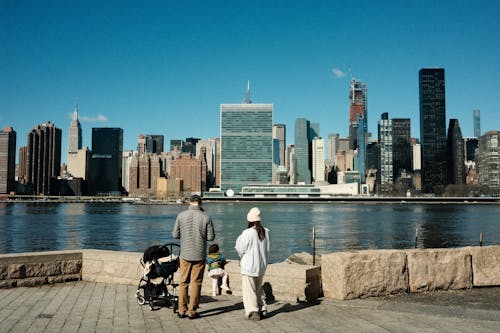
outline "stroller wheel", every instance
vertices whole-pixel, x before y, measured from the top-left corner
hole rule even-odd
[[[144,305],[145,303],[145,298],[141,295],[136,295],[137,301],[138,304],[140,305]]]

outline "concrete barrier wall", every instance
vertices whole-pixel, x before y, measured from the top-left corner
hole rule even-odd
[[[87,281],[122,284],[138,284],[139,280],[143,273],[143,269],[139,262],[143,254],[141,253],[116,251],[98,250],[83,250],[82,253],[83,262],[82,269],[82,280]]]
[[[437,290],[464,289],[482,286],[500,286],[500,246],[487,246],[485,247],[470,247],[451,249],[378,250],[340,252],[322,255],[322,283],[325,297],[340,299],[349,299],[372,296],[382,296],[404,291],[417,292]]]
[[[82,257],[82,251],[49,251],[51,252],[33,253],[9,254],[0,254],[0,288],[18,287],[25,286],[32,286],[50,283],[66,282],[81,279]]]
[[[268,265],[264,279],[264,291],[277,300],[294,302],[298,300],[302,300],[313,301],[319,298],[321,294],[321,269],[317,266],[303,265],[284,263],[277,263]],[[229,283],[234,295],[238,296],[242,296],[241,278],[239,262],[234,260],[228,260],[225,269],[229,276]],[[205,269],[205,273],[202,288],[202,293],[208,295],[212,295],[212,281]]]

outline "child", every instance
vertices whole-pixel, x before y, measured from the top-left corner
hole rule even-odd
[[[227,294],[231,294],[232,292],[228,285],[228,274],[224,271],[224,267],[226,263],[226,260],[223,255],[219,253],[219,246],[216,244],[212,244],[209,248],[208,255],[206,259],[207,264],[208,268],[208,275],[212,280],[212,286],[213,296],[217,296],[219,294],[218,281],[219,278],[222,278],[222,283],[221,287]]]

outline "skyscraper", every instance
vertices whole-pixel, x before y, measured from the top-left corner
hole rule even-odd
[[[312,174],[314,182],[325,182],[325,171],[324,148],[324,140],[320,138],[316,138],[312,140],[312,159],[313,163]]]
[[[396,180],[401,174],[404,171],[408,172],[412,170],[412,166],[411,161],[412,161],[411,140],[411,127],[409,118],[393,118],[392,121],[393,150],[393,175]]]
[[[16,154],[16,133],[12,127],[6,127],[0,131],[0,194],[6,194],[15,191],[16,184],[15,183]]]
[[[27,164],[27,184],[32,190],[34,194],[52,194],[50,177],[57,177],[60,175],[61,157],[61,139],[62,131],[50,122],[35,126],[28,134],[27,143],[27,155],[28,159]]]
[[[71,122],[70,125],[68,133],[68,153],[75,153],[80,149],[82,148],[82,130],[78,117],[78,105],[76,105],[73,113],[73,117]]]
[[[461,132],[459,124],[458,119],[450,119],[449,123],[447,141],[448,169],[448,184],[465,184],[465,178],[466,174],[465,169],[465,164],[464,141]]]
[[[473,109],[473,119],[474,135],[477,139],[478,138],[481,136],[480,119],[480,111],[479,109],[475,109],[474,111]]]
[[[248,87],[242,104],[220,104],[221,148],[221,190],[225,192],[230,189],[235,193],[239,193],[243,186],[250,184],[264,184],[272,182],[272,173],[273,143],[272,136],[273,114],[273,104],[253,104],[250,100],[250,92]]]
[[[279,144],[278,157],[279,155],[279,165],[285,165],[285,160],[286,138],[286,125],[284,124],[276,124],[274,125],[273,126],[273,138],[278,140]]]
[[[445,88],[445,77],[443,68],[431,68],[427,69],[420,69],[419,74],[420,130],[422,150],[422,183],[424,192],[434,192],[439,187],[445,186],[447,182],[447,178],[446,121]]]
[[[500,195],[500,147],[499,143],[500,135],[500,131],[496,130],[487,132],[479,138],[479,156],[476,155],[479,174],[479,184],[486,187],[493,192],[492,194]]]
[[[160,154],[164,151],[164,136],[162,135],[147,134],[146,136],[145,134],[145,145],[146,145],[145,149],[147,153],[151,153]]]
[[[365,122],[363,129],[366,134],[367,130],[368,119],[367,104],[367,89],[366,84],[359,80],[352,78],[350,85],[350,92],[349,96],[350,100],[349,122],[349,149],[355,150],[358,145],[358,117],[361,116],[364,118]]]
[[[123,129],[119,128],[92,128],[92,153],[90,167],[89,181],[90,193],[94,195],[118,195],[121,193],[123,142]]]
[[[336,156],[337,152],[339,149],[339,134],[335,133],[331,134],[328,134],[326,144],[326,159],[328,166],[332,166],[336,165]]]
[[[310,123],[307,119],[303,118],[297,118],[295,124],[295,143],[294,143],[296,162],[296,179],[297,183],[311,184],[311,171],[309,165],[310,156],[309,149],[309,142]]]
[[[388,113],[383,113],[379,121],[378,128],[378,136],[380,152],[380,159],[377,177],[379,181],[378,182],[380,185],[380,192],[385,193],[392,191],[393,182],[394,178],[393,169],[393,146],[392,125],[392,121],[388,117]]]

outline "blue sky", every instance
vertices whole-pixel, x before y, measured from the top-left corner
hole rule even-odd
[[[381,113],[388,112],[390,117],[412,118],[412,137],[419,137],[418,70],[425,67],[445,67],[447,118],[459,118],[463,136],[472,136],[472,109],[481,109],[481,131],[500,129],[500,1],[344,1],[94,1],[44,1],[0,0],[0,127],[13,126],[18,135],[18,146],[25,145],[27,132],[37,124],[50,121],[63,130],[63,162],[66,158],[68,126],[75,103],[79,105],[85,145],[91,147],[91,127],[120,127],[124,129],[124,149],[136,149],[138,134],[163,134],[167,140],[190,137],[206,138],[219,136],[219,107],[221,103],[238,103],[242,101],[247,81],[251,81],[251,92],[253,103],[274,103],[274,122],[287,124],[287,143],[292,143],[295,119],[302,116],[320,124],[320,134],[339,133],[344,136],[348,133],[350,67],[354,76],[368,84],[368,126],[374,138]]]

